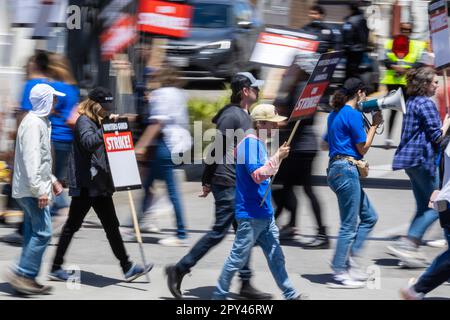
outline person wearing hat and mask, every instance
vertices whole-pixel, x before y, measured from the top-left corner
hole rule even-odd
[[[68,272],[62,268],[65,254],[75,233],[79,230],[87,213],[93,208],[101,223],[113,252],[120,263],[126,281],[129,282],[149,272],[152,268],[153,264],[142,266],[132,262],[128,257],[119,229],[119,224],[112,196],[115,191],[106,155],[101,126],[102,120],[108,117],[113,120],[119,118],[116,114],[109,114],[112,109],[113,97],[107,88],[98,87],[90,92],[87,99],[79,104],[78,109],[79,117],[76,122],[74,130],[74,139],[72,151],[69,161],[69,194],[72,198],[67,221],[63,227],[54,258],[49,278],[56,281],[67,281],[70,276]]]
[[[167,279],[169,289],[176,298],[182,298],[180,287],[183,278],[202,257],[223,240],[234,220],[235,202],[236,168],[234,154],[234,149],[237,143],[243,138],[246,131],[252,128],[252,122],[249,112],[250,107],[258,100],[259,89],[263,85],[263,81],[256,79],[250,72],[241,72],[234,75],[231,81],[231,103],[223,107],[212,120],[216,125],[217,135],[214,140],[214,150],[210,155],[216,159],[206,164],[202,179],[203,193],[200,197],[206,197],[211,191],[215,200],[215,221],[211,231],[205,234],[184,257],[175,264],[166,266]],[[248,261],[240,270],[240,275],[242,282],[240,296],[249,299],[270,299],[271,295],[260,291],[251,285],[251,273]]]
[[[232,248],[223,268],[213,295],[213,299],[218,300],[226,299],[233,276],[239,270],[247,263],[251,251],[254,245],[258,244],[264,252],[272,274],[285,299],[292,300],[302,299],[306,297],[298,293],[291,284],[285,268],[285,259],[279,241],[279,231],[275,223],[273,208],[271,204],[270,179],[278,170],[281,161],[288,156],[290,149],[286,142],[282,145],[272,157],[268,158],[265,139],[271,136],[272,130],[277,128],[277,123],[288,118],[277,115],[274,105],[260,104],[255,107],[251,114],[255,132],[247,134],[243,140],[238,144],[235,150],[236,166],[235,216],[238,224],[236,235]],[[269,193],[264,204],[260,205],[269,187]]]
[[[336,195],[338,200],[341,224],[332,265],[334,273],[330,287],[347,288],[363,288],[369,276],[360,270],[357,261],[365,240],[377,222],[377,215],[361,185],[359,173],[354,161],[361,160],[370,148],[378,126],[382,123],[381,111],[374,114],[370,128],[366,134],[361,113],[355,109],[359,102],[366,100],[366,90],[362,81],[357,78],[350,78],[345,81],[344,86],[335,92],[332,101],[333,110],[329,115],[327,121],[327,131],[324,137],[324,147],[328,147],[330,160],[327,172],[327,183]]]
[[[50,241],[52,233],[49,202],[53,199],[53,195],[59,195],[62,191],[62,186],[52,174],[52,161],[50,137],[51,133],[51,125],[48,118],[56,103],[58,96],[65,96],[65,94],[57,91],[47,84],[40,83],[31,88],[29,98],[32,108],[23,119],[19,127],[16,140],[14,174],[12,188],[12,195],[17,201],[23,210],[24,214],[24,239],[21,257],[18,264],[10,276],[9,282],[14,289],[23,294],[47,294],[51,292],[51,287],[39,283],[35,280],[39,273],[43,255]]]

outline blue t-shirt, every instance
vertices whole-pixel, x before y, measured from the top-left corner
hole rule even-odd
[[[66,123],[71,114],[74,107],[79,101],[79,89],[74,85],[67,84],[62,82],[54,82],[48,83],[56,90],[62,92],[67,95],[63,97],[58,97],[58,101],[54,109],[54,113],[52,113],[49,117],[51,124],[52,129],[51,138],[52,141],[63,142],[72,142],[73,138],[73,130],[65,124]]]
[[[46,84],[50,84],[49,80],[48,80],[44,78],[34,78],[36,79],[31,79],[26,81],[24,86],[24,90],[22,95],[21,104],[21,110],[25,111],[29,111],[32,110],[32,106],[29,98],[31,89],[37,84],[41,84],[42,83]]]
[[[331,160],[335,155],[351,156],[359,160],[363,157],[358,151],[356,147],[357,143],[362,143],[366,141],[366,134],[363,121],[362,114],[347,104],[338,111],[331,112],[327,121],[327,132],[324,136],[324,140],[329,144],[329,156]]]
[[[273,216],[273,209],[271,203],[271,194],[270,190],[263,207],[259,207],[261,202],[268,187],[269,189],[270,178],[266,179],[260,184],[255,183],[251,175],[254,171],[263,166],[268,159],[266,148],[263,142],[253,136],[248,136],[237,146],[236,153],[236,193],[235,204],[236,208],[235,213],[237,219],[247,218],[268,219]]]

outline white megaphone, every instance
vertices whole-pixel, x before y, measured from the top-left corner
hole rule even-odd
[[[370,100],[358,103],[358,110],[362,112],[367,113],[378,111],[385,109],[391,109],[395,110],[400,111],[404,114],[406,113],[406,108],[403,93],[401,88],[396,90],[389,93],[384,97]]]

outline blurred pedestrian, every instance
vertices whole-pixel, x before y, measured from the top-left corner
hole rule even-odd
[[[36,84],[30,91],[29,98],[32,108],[24,118],[19,126],[16,143],[15,160],[12,195],[23,209],[24,215],[23,231],[24,237],[22,252],[19,262],[9,280],[14,289],[23,294],[47,294],[51,292],[51,287],[39,283],[35,280],[39,273],[44,253],[51,238],[51,223],[49,203],[52,199],[52,190],[55,195],[61,194],[62,186],[52,174],[52,161],[50,139],[50,124],[48,117],[57,102],[57,96],[63,97],[64,93],[55,91],[52,87],[46,84]]]
[[[119,231],[119,224],[112,196],[115,190],[113,183],[104,145],[101,125],[101,121],[108,117],[113,120],[118,118],[118,115],[108,114],[112,107],[113,98],[111,93],[105,88],[98,87],[90,92],[87,99],[79,104],[78,111],[80,115],[75,125],[73,147],[69,160],[69,194],[72,198],[67,221],[65,223],[58,244],[49,276],[50,280],[61,281],[67,281],[70,276],[68,272],[62,268],[65,254],[75,233],[79,230],[88,212],[93,208],[101,223],[113,252],[120,263],[126,281],[129,282],[149,272],[152,268],[153,264],[142,266],[131,261],[128,256]]]
[[[410,224],[407,236],[402,238],[394,244],[387,248],[408,265],[413,262],[416,266],[421,263],[423,267],[426,263],[426,259],[418,250],[425,232],[438,217],[437,211],[428,207],[428,202],[433,191],[439,188],[439,176],[436,163],[440,157],[440,143],[448,131],[450,124],[450,119],[447,115],[442,125],[435,102],[430,98],[435,95],[438,85],[438,78],[434,69],[427,67],[412,69],[407,74],[407,92],[408,98],[406,106],[406,113],[403,118],[401,140],[393,160],[393,170],[404,169],[410,180],[416,202],[416,212]]]
[[[178,71],[170,66],[166,66],[158,70],[154,80],[162,86],[151,93],[149,102],[150,108],[149,124],[137,144],[135,149],[137,156],[143,158],[149,147],[153,152],[150,158],[147,178],[144,183],[144,197],[139,217],[139,221],[148,208],[151,206],[153,199],[153,194],[151,189],[155,180],[157,179],[165,181],[170,200],[171,200],[175,213],[177,228],[176,236],[160,240],[159,244],[170,246],[187,246],[187,232],[185,226],[185,219],[179,191],[176,179],[174,175],[174,164],[172,160],[172,155],[176,155],[190,150],[192,143],[192,139],[188,128],[189,122],[187,108],[187,99],[186,95],[182,90],[178,88]]]
[[[255,132],[247,134],[243,140],[237,145],[235,153],[236,159],[236,190],[235,195],[236,206],[235,215],[238,225],[233,246],[223,268],[213,295],[213,299],[220,300],[226,299],[233,276],[239,270],[247,263],[252,249],[255,244],[259,245],[264,253],[273,276],[285,299],[290,300],[298,300],[306,298],[297,292],[290,281],[285,268],[285,259],[279,241],[279,231],[275,223],[274,214],[271,202],[270,188],[265,203],[260,206],[266,192],[270,185],[270,178],[277,172],[281,161],[289,155],[289,148],[285,142],[270,159],[268,156],[265,139],[271,137],[272,130],[277,128],[277,123],[288,118],[277,115],[273,105],[261,104],[255,107],[251,114],[253,121]]]
[[[366,89],[362,81],[357,78],[351,78],[346,80],[342,88],[338,89],[334,94],[332,102],[333,110],[327,118],[327,130],[324,139],[329,150],[329,165],[327,171],[327,180],[330,187],[336,195],[338,200],[341,224],[335,252],[332,262],[332,268],[334,273],[331,287],[360,288],[366,286],[364,281],[368,279],[368,275],[360,269],[358,261],[365,240],[377,222],[377,215],[361,185],[359,171],[357,167],[357,161],[361,160],[370,148],[377,128],[382,122],[381,112],[377,112],[373,117],[371,126],[366,134],[361,113],[355,109],[358,103],[366,99]]]
[[[252,121],[249,112],[250,107],[258,100],[259,88],[263,85],[263,81],[257,79],[249,72],[240,72],[233,76],[231,82],[231,103],[223,107],[213,119],[217,130],[214,147],[215,152],[211,156],[217,158],[212,164],[206,164],[202,178],[203,194],[199,197],[206,197],[211,191],[215,201],[215,220],[212,229],[201,238],[182,259],[175,264],[166,266],[167,279],[170,292],[177,298],[181,298],[182,294],[180,289],[183,278],[197,263],[201,258],[224,239],[235,218],[235,200],[236,172],[234,154],[234,149],[243,137],[245,132],[252,128]],[[240,270],[241,283],[240,296],[249,299],[270,299],[271,295],[258,290],[250,283],[251,275],[249,259]]]
[[[73,76],[68,62],[66,58],[58,54],[51,54],[49,61],[49,74],[52,80],[49,84],[58,91],[65,93],[65,97],[59,99],[55,107],[55,112],[50,115],[49,120],[51,121],[52,131],[51,137],[54,160],[54,176],[67,187],[67,179],[68,161],[70,153],[72,149],[73,133],[70,122],[75,108],[79,101],[79,91],[76,81]],[[61,219],[66,219],[70,203],[70,199],[65,191],[56,198],[51,208],[51,213],[54,218],[54,229],[59,229],[63,222]],[[62,211],[57,224],[55,221],[61,210]]]
[[[280,169],[275,179],[275,184],[282,184],[283,188],[272,190],[273,198],[276,206],[275,217],[277,220],[285,208],[290,212],[290,218],[288,224],[280,229],[280,239],[292,239],[296,234],[297,198],[294,191],[294,186],[301,184],[306,195],[309,198],[314,216],[317,224],[317,235],[315,239],[310,242],[304,244],[304,248],[311,249],[325,249],[329,248],[329,240],[327,235],[326,228],[323,223],[321,206],[317,197],[312,188],[312,169],[314,160],[318,150],[318,144],[316,135],[313,128],[314,121],[314,117],[302,120],[290,144],[291,150],[287,159],[282,162]],[[283,78],[280,94],[274,102],[280,115],[289,117],[307,81],[315,66],[317,59],[312,59],[303,55],[298,55],[293,64],[288,70]],[[294,122],[282,122],[279,124],[280,130],[280,141],[284,142],[288,140],[294,126]]]
[[[346,17],[342,28],[343,46],[346,57],[346,79],[353,77],[359,77],[360,73],[359,68],[363,60],[364,54],[367,50],[369,38],[369,31],[363,11],[359,8],[362,4],[362,0],[351,0],[348,4],[351,11],[350,15]]]
[[[417,281],[412,280],[410,285],[401,289],[400,292],[402,298],[408,300],[419,300],[424,298],[424,296],[445,282],[450,278],[450,248],[447,246],[447,250],[436,257],[432,263]],[[431,197],[429,206],[434,208],[437,211],[439,211],[439,218],[441,227],[442,227],[448,244],[450,240],[450,179],[450,145],[447,145],[444,155],[445,166],[443,186],[439,192]]]
[[[426,49],[427,43],[423,41],[409,39],[412,33],[413,27],[412,23],[406,22],[400,23],[400,35],[391,39],[386,40],[384,47],[383,63],[386,69],[380,83],[386,85],[388,92],[401,88],[404,94],[405,100],[407,100],[406,91],[406,73],[412,68],[418,68],[423,66],[422,60],[422,56]],[[387,132],[385,143],[387,148],[393,146],[392,134],[394,126],[394,122],[398,112],[397,110],[391,109],[388,121]]]
[[[324,18],[326,14],[325,9],[320,5],[315,4],[309,8],[308,17],[311,21],[305,25],[301,29],[301,31],[314,35],[318,38],[315,40],[319,41],[317,52],[322,54],[335,49],[335,36],[333,32],[331,27],[324,22]]]

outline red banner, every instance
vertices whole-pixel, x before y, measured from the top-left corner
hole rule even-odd
[[[115,54],[120,52],[125,49],[137,40],[137,36],[135,22],[135,18],[127,14],[123,14],[112,26],[101,34],[100,38],[102,59],[105,60],[110,60]]]
[[[192,14],[192,7],[188,5],[171,3],[163,1],[141,0],[139,5],[138,14],[138,27],[140,31],[176,37],[185,37],[189,36]]]

